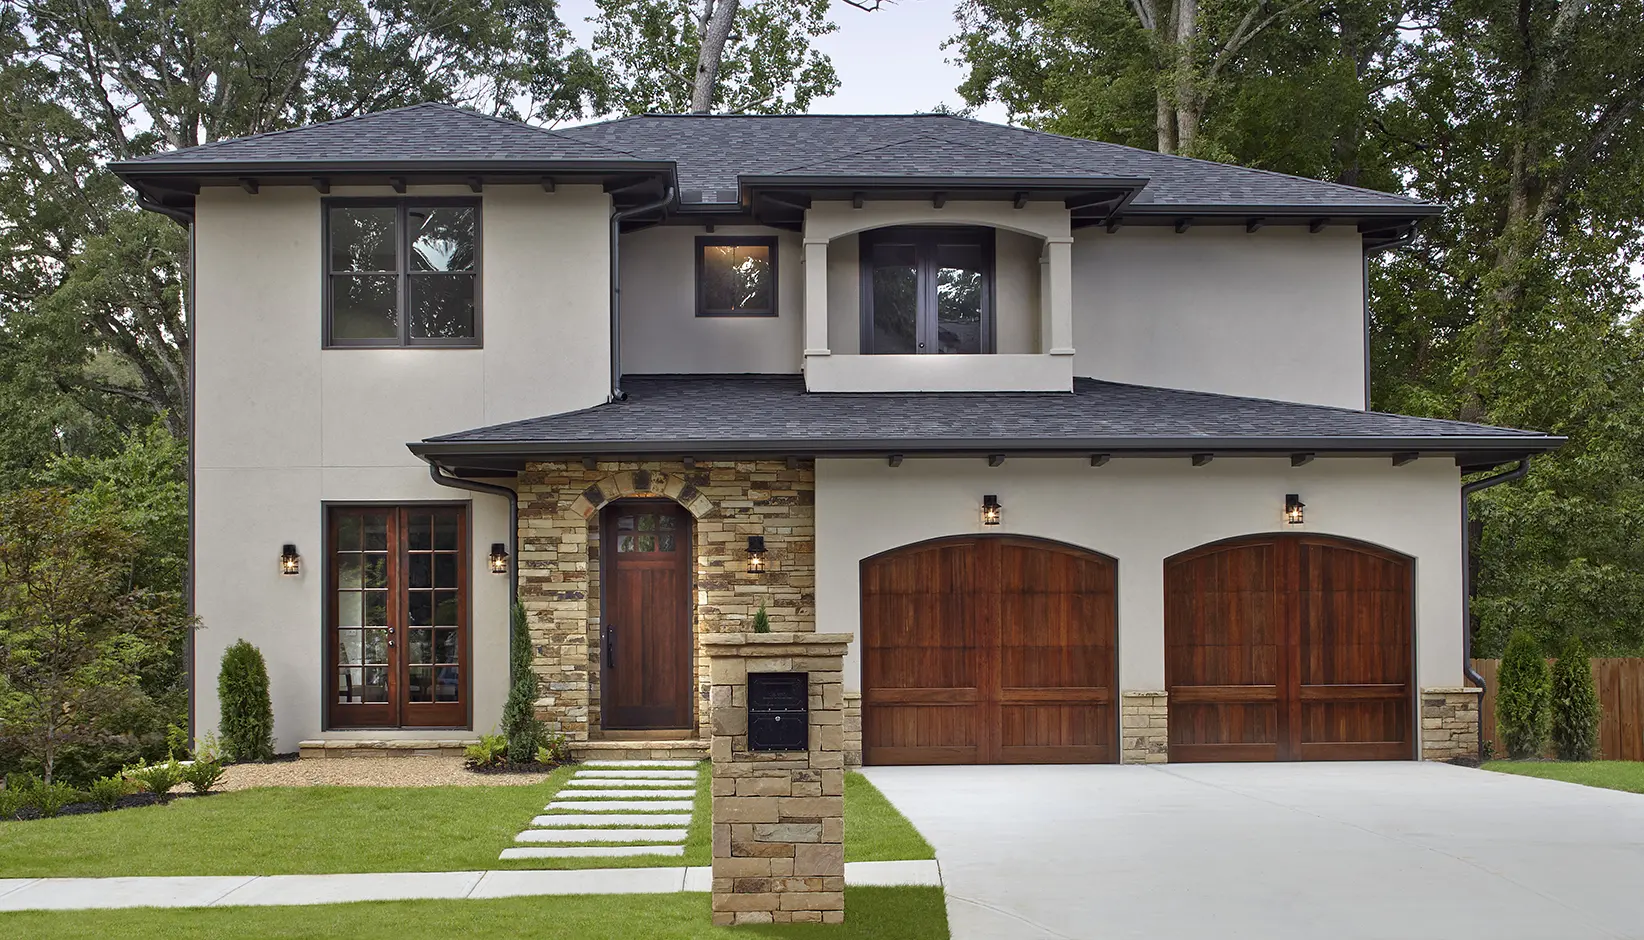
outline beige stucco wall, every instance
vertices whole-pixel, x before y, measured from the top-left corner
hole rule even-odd
[[[857,634],[860,626],[860,563],[863,558],[900,546],[937,537],[982,532],[978,510],[984,494],[997,494],[1003,508],[1003,524],[985,531],[1055,539],[1101,552],[1118,559],[1120,687],[1145,692],[1164,688],[1163,563],[1167,557],[1211,541],[1260,532],[1285,530],[1337,535],[1371,542],[1415,557],[1417,678],[1423,688],[1461,685],[1459,473],[1452,462],[1433,459],[1394,469],[1386,459],[1324,458],[1294,469],[1287,459],[1225,458],[1195,469],[1187,459],[1116,459],[1100,469],[1073,459],[1011,459],[992,469],[982,459],[909,459],[895,469],[882,459],[818,460],[816,507],[817,631]],[[1307,505],[1305,526],[1288,527],[1281,520],[1285,493],[1299,493]],[[852,644],[846,666],[847,690],[860,689],[859,644]]]
[[[777,317],[695,317],[695,239],[708,233],[700,226],[662,226],[637,231],[623,236],[620,247],[622,304],[622,356],[624,373],[798,373],[802,350],[802,254],[799,234],[758,226],[717,226],[713,236],[755,235],[779,237]]]
[[[1179,234],[1169,227],[1125,227],[1110,235],[1101,226],[1077,230],[1073,247],[1075,374],[1116,381],[1356,408],[1365,407],[1362,241],[1352,226],[1331,226],[1314,235],[1301,226],[1272,226],[1248,234],[1242,226],[1200,226]]]
[[[204,624],[196,639],[198,731],[213,731],[219,718],[214,681],[223,649],[241,637],[259,646],[270,666],[278,750],[288,751],[323,728],[323,504],[328,501],[472,501],[472,688],[474,728],[485,731],[496,723],[506,691],[507,579],[485,573],[489,544],[507,538],[506,501],[438,486],[404,444],[441,433],[597,404],[606,395],[609,344],[606,326],[609,198],[597,187],[562,187],[552,195],[533,187],[488,187],[482,198],[483,349],[322,349],[320,196],[310,189],[268,187],[256,196],[234,189],[207,189],[198,201],[195,351],[197,359],[196,466],[196,609]],[[279,576],[276,559],[285,542],[296,543],[304,561],[300,577]],[[354,737],[438,737],[429,731],[367,731]],[[466,188],[413,188],[413,194],[469,194]],[[337,189],[334,195],[390,195],[383,189]]]

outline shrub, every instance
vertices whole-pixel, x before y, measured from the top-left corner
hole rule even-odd
[[[547,733],[536,752],[536,763],[551,765],[563,765],[571,762],[571,756],[568,742],[563,734],[555,733]]]
[[[1591,672],[1591,665],[1584,645],[1579,638],[1571,637],[1566,641],[1552,670],[1551,682],[1552,738],[1558,759],[1572,761],[1589,761],[1597,757],[1599,724],[1601,717],[1601,708]]]
[[[506,740],[506,750],[515,762],[524,762],[536,753],[546,733],[544,725],[535,715],[535,706],[539,691],[538,678],[530,667],[532,655],[526,615],[523,605],[516,601],[512,611],[510,637],[510,664],[511,684],[501,721],[501,731]]]
[[[188,733],[186,729],[173,723],[168,725],[165,736],[165,741],[169,758],[181,761],[189,759],[190,755],[187,745]]]
[[[91,801],[96,803],[105,811],[114,810],[125,796],[129,794],[132,788],[131,782],[124,778],[116,775],[101,778],[93,782],[89,788],[88,795]]]
[[[151,764],[142,763],[126,769],[125,776],[133,781],[144,790],[154,795],[162,802],[167,802],[169,792],[184,781],[184,769],[176,760],[169,760],[163,763]]]
[[[187,782],[195,793],[200,794],[206,793],[224,775],[224,769],[220,761],[201,759],[197,759],[190,764],[181,768],[181,776],[183,781]]]
[[[24,797],[25,804],[36,809],[42,817],[49,818],[56,817],[63,808],[73,803],[81,801],[83,794],[67,784],[59,781],[39,786],[27,792]]]
[[[218,686],[220,705],[220,727],[223,747],[229,759],[235,761],[269,760],[273,757],[273,723],[267,669],[262,655],[254,645],[240,639],[228,648],[223,656]]]
[[[13,819],[25,803],[26,793],[9,789],[0,789],[0,821]]]
[[[1515,630],[1509,640],[1497,677],[1496,715],[1499,732],[1509,759],[1524,759],[1540,756],[1546,748],[1550,716],[1549,697],[1549,670],[1545,659],[1535,639],[1526,630]]]
[[[479,740],[466,748],[467,765],[474,769],[501,765],[507,758],[507,738],[501,734],[484,734]]]
[[[758,633],[771,633],[771,627],[766,607],[762,604],[755,616],[752,625],[753,632]]]

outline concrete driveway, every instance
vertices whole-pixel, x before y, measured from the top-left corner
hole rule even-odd
[[[937,847],[954,940],[1057,938],[1253,938],[1559,940],[1644,937],[1644,796],[1429,763],[868,768],[867,775]]]

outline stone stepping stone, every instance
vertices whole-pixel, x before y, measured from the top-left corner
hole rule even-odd
[[[695,760],[673,759],[658,759],[654,760],[632,759],[605,759],[584,761],[582,766],[597,768],[696,768],[700,762]]]
[[[532,827],[563,828],[611,826],[688,826],[692,818],[690,814],[575,814],[541,815],[534,817],[531,823]]]
[[[683,781],[671,780],[638,779],[573,778],[567,782],[567,786],[573,788],[630,788],[642,790],[649,788],[679,788],[687,783]]]
[[[529,843],[585,843],[604,842],[629,844],[639,842],[683,843],[687,834],[686,829],[529,829],[517,835],[516,842]]]
[[[567,809],[579,812],[621,811],[653,812],[692,812],[695,804],[690,800],[599,800],[559,801],[555,800],[545,807],[549,810]],[[624,793],[625,797],[632,793]]]
[[[574,778],[636,779],[684,779],[695,780],[698,771],[693,770],[643,769],[633,770],[611,769],[588,769],[576,771]]]
[[[500,860],[581,857],[607,857],[652,855],[665,856],[683,856],[684,846],[659,846],[539,846],[517,847],[504,849],[499,856]]]
[[[554,795],[562,799],[596,799],[605,798],[628,799],[652,796],[663,799],[685,800],[694,798],[695,790],[667,789],[635,790],[629,789],[563,789]]]

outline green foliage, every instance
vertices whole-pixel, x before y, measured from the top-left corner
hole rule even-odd
[[[39,786],[28,791],[24,797],[25,806],[35,808],[43,818],[55,818],[64,807],[82,800],[84,796],[80,791],[65,783],[58,781]]]
[[[1586,649],[1580,638],[1572,637],[1566,641],[1552,670],[1551,682],[1552,736],[1555,752],[1559,759],[1570,761],[1590,761],[1597,758],[1599,746],[1598,735],[1602,712]]]
[[[100,778],[90,784],[87,794],[90,800],[96,803],[105,811],[114,810],[122,799],[132,791],[132,782],[122,776],[114,775]]]
[[[175,760],[168,759],[167,761],[151,764],[142,763],[125,769],[123,775],[164,803],[168,800],[170,791],[184,782],[184,767]]]
[[[15,817],[17,813],[23,806],[27,796],[26,792],[9,789],[0,789],[0,821],[10,820]]]
[[[1496,710],[1498,733],[1511,760],[1539,757],[1546,748],[1550,717],[1550,675],[1543,652],[1534,637],[1528,631],[1513,631],[1497,675]]]
[[[765,604],[762,603],[752,622],[752,631],[755,633],[767,633],[771,632],[771,626]]]
[[[559,733],[545,733],[542,744],[538,747],[535,753],[536,763],[557,766],[571,763],[572,759],[569,744],[564,735]]]
[[[517,763],[529,760],[528,755],[536,754],[546,732],[544,724],[536,717],[535,708],[539,692],[539,679],[531,669],[532,653],[527,616],[523,604],[517,601],[512,608],[510,634],[510,672],[512,680],[501,720],[501,731],[506,740],[506,751]]]
[[[465,748],[466,761],[469,767],[478,768],[499,766],[507,760],[507,739],[504,734],[481,734],[478,741]]]
[[[208,792],[224,774],[224,767],[219,761],[198,759],[180,768],[182,781],[188,783],[196,794],[201,794]]]
[[[224,652],[218,684],[221,714],[219,722],[223,748],[229,760],[238,761],[268,760],[273,757],[273,721],[267,670],[262,654],[256,647],[242,639],[234,643]]]
[[[167,727],[165,739],[168,756],[173,759],[184,760],[190,758],[187,745],[188,737],[188,731],[176,724],[172,724]]]

